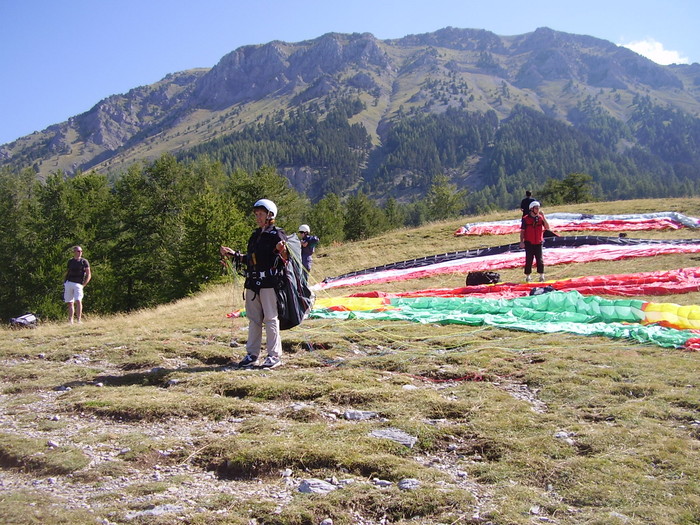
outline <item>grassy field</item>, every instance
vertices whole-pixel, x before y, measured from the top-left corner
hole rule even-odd
[[[283,333],[284,366],[272,371],[234,370],[228,365],[245,354],[246,319],[227,320],[226,313],[242,307],[240,278],[231,281],[175,303],[126,315],[99,317],[90,315],[89,290],[86,299],[87,318],[82,325],[44,323],[36,330],[1,331],[2,387],[0,394],[0,522],[9,524],[60,523],[318,524],[329,518],[336,524],[526,524],[700,524],[700,357],[697,353],[595,337],[517,332],[494,328],[388,322],[306,320],[302,326]],[[453,232],[466,222],[514,218],[514,211],[433,224],[390,233],[366,242],[319,247],[313,272],[317,278],[426,255],[515,242],[516,237],[453,237]],[[671,255],[626,260],[547,267],[548,279],[700,266],[699,255]],[[543,211],[610,213],[676,211],[700,217],[700,198],[589,204]],[[428,279],[321,292],[320,296],[349,294],[366,288],[393,291],[463,286],[465,275],[443,275]],[[700,231],[629,232],[629,238],[700,238]],[[304,479],[330,480],[337,489],[325,494],[305,494],[298,490]],[[414,438],[412,446],[373,436],[373,432],[395,428]],[[700,305],[700,291],[690,294],[640,299]],[[522,269],[500,271],[502,281],[522,281]],[[417,489],[403,490],[398,482],[417,479]]]

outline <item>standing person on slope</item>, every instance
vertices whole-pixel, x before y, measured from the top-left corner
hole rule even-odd
[[[222,257],[231,257],[246,264],[245,281],[245,302],[246,316],[249,320],[248,335],[246,346],[247,355],[239,362],[238,367],[246,367],[254,365],[258,360],[261,350],[263,326],[265,330],[267,355],[261,366],[267,368],[274,368],[281,364],[282,349],[278,315],[276,289],[281,272],[280,259],[287,260],[287,250],[286,246],[287,236],[283,230],[275,226],[275,218],[277,214],[277,206],[269,199],[260,199],[252,206],[257,227],[248,241],[246,254],[242,254],[224,246],[219,247]]]
[[[64,301],[67,305],[68,313],[68,322],[73,325],[75,317],[76,322],[81,324],[82,312],[82,303],[84,295],[84,287],[91,279],[91,269],[88,261],[82,257],[82,248],[79,246],[73,246],[73,257],[68,260],[66,273],[64,279]]]
[[[545,281],[543,258],[542,253],[542,245],[544,237],[544,231],[549,229],[549,225],[544,215],[540,209],[540,202],[534,201],[529,204],[529,212],[521,219],[520,242],[520,247],[525,249],[526,254],[524,271],[526,282],[531,282],[532,263],[534,258],[536,262],[540,283]]]
[[[310,273],[312,264],[312,257],[316,247],[320,240],[318,236],[311,235],[310,228],[306,223],[299,226],[298,232],[300,237],[302,266],[306,269],[306,273]]]
[[[522,216],[528,214],[530,208],[529,207],[532,202],[536,200],[537,199],[532,198],[532,193],[529,189],[525,192],[525,196],[526,197],[521,200],[520,207],[522,212]]]

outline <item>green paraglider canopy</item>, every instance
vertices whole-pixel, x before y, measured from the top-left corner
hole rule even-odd
[[[405,320],[423,323],[465,324],[474,326],[487,325],[526,331],[548,333],[565,332],[583,335],[596,335],[617,338],[628,338],[639,342],[655,344],[664,347],[685,347],[689,341],[699,338],[700,334],[691,330],[669,327],[669,320],[675,320],[677,326],[693,327],[700,322],[700,307],[688,308],[682,306],[684,319],[678,318],[678,305],[626,299],[616,300],[593,296],[584,296],[577,291],[555,292],[512,299],[491,299],[467,297],[337,298],[318,299],[310,317],[317,318],[389,320]]]

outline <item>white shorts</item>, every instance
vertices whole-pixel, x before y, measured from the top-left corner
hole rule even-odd
[[[83,286],[82,284],[69,281],[64,281],[64,302],[69,303],[76,301],[82,301],[83,297]]]

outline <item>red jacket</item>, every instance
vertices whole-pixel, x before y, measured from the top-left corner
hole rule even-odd
[[[540,214],[534,217],[529,213],[523,216],[521,223],[521,230],[523,230],[524,236],[523,234],[524,241],[533,244],[542,244],[543,242],[545,227],[545,223],[544,216]]]

